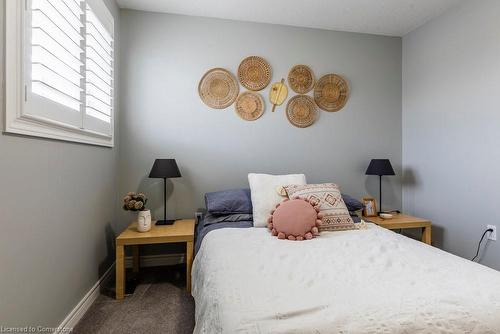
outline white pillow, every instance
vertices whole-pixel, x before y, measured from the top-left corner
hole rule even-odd
[[[282,186],[294,184],[299,185],[306,185],[306,178],[304,174],[276,175],[250,173],[248,176],[249,185],[251,192],[251,197],[253,209],[253,221],[255,227],[266,227],[268,218],[273,208],[284,199],[276,190],[278,186]]]

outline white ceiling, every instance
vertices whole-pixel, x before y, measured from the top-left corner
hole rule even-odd
[[[316,28],[396,36],[402,36],[422,25],[463,0],[117,0],[120,7],[139,10],[218,18]]]

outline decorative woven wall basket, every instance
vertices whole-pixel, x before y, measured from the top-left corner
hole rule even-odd
[[[213,68],[204,74],[198,86],[198,90],[201,100],[209,107],[217,109],[223,109],[229,107],[236,99],[239,93],[239,86],[235,77],[228,71],[222,68]]]
[[[297,127],[302,128],[308,127],[314,123],[317,117],[318,111],[313,99],[309,96],[305,95],[296,95],[289,100],[287,105],[286,112],[287,117],[291,124]]]
[[[264,59],[260,57],[256,56],[250,56],[242,60],[239,66],[238,71],[238,77],[242,85],[246,88],[253,91],[258,91],[263,89],[270,83],[271,77],[271,68],[268,62]]]
[[[297,93],[302,94],[306,94],[314,87],[315,81],[314,75],[312,71],[308,66],[304,65],[295,65],[290,71],[288,75],[288,82],[291,89]]]
[[[317,105],[322,109],[326,111],[333,112],[338,111],[344,107],[348,99],[349,93],[349,87],[347,83],[341,76],[334,74],[327,74],[319,79],[315,86],[314,93],[314,99]]]
[[[240,94],[237,99],[235,105],[235,109],[237,114],[243,119],[249,121],[253,121],[261,117],[264,112],[265,105],[263,99],[259,93],[251,92],[247,91]]]

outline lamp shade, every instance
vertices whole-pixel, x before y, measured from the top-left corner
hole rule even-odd
[[[149,177],[152,178],[174,178],[181,177],[181,174],[176,163],[175,159],[156,159],[150,172]]]
[[[389,159],[372,159],[365,173],[367,175],[395,175],[395,173]]]

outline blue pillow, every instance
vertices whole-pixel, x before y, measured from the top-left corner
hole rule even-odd
[[[251,200],[250,189],[236,189],[234,190],[229,190],[206,193],[205,196],[205,202],[207,211],[212,214],[220,215],[241,213],[246,214],[252,214],[252,204]]]
[[[203,221],[203,226],[207,226],[215,224],[232,222],[249,221],[253,221],[253,217],[252,214],[244,213],[242,213],[224,214],[225,215],[207,213],[204,218]]]
[[[364,209],[364,204],[356,199],[346,194],[341,194],[342,197],[348,209],[348,211],[352,211],[352,212]]]

